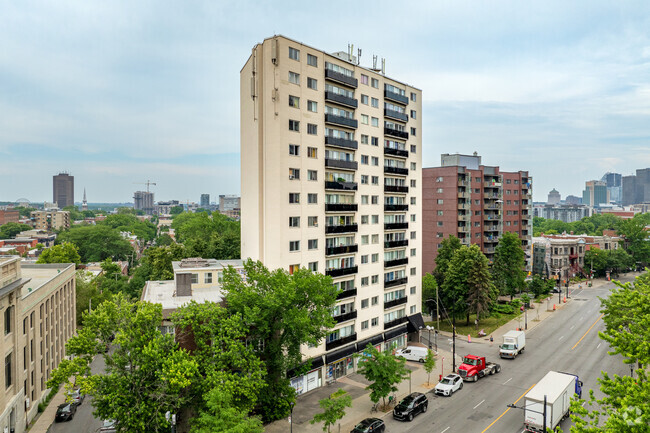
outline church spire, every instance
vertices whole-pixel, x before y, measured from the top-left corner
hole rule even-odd
[[[82,211],[88,210],[88,208],[86,196],[86,189],[84,188],[83,200],[82,205]]]

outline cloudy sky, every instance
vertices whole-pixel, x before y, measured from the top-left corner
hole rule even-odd
[[[581,194],[585,180],[599,178],[608,170],[632,175],[636,168],[650,167],[650,1],[463,0],[391,2],[309,1],[66,1],[46,2],[25,0],[0,5],[0,202],[25,197],[33,201],[52,200],[52,175],[66,170],[75,176],[76,200],[80,201],[85,186],[90,202],[130,201],[137,182],[155,181],[156,200],[176,199],[198,201],[200,194],[239,194],[239,72],[255,44],[274,34],[282,34],[328,52],[346,50],[348,42],[363,49],[361,64],[369,66],[373,54],[386,58],[386,74],[423,89],[423,114],[424,167],[439,165],[441,153],[480,153],[485,165],[499,165],[506,170],[529,170],[534,179],[534,200],[544,200],[553,186],[563,194]]]

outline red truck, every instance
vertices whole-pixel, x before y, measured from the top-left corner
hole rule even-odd
[[[486,363],[486,358],[473,355],[466,355],[463,359],[463,363],[458,368],[458,372],[464,381],[476,381],[480,378],[486,375],[490,375],[501,372],[501,368],[500,364],[492,363],[493,362]]]

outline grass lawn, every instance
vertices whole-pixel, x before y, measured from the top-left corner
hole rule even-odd
[[[500,314],[499,317],[493,317],[481,318],[478,325],[478,330],[483,329],[488,336],[496,329],[513,319],[522,316],[522,327],[523,325],[523,313],[519,312],[508,315],[504,314]],[[478,332],[474,323],[476,316],[477,315],[473,314],[470,317],[470,326],[466,325],[466,316],[456,319],[456,330],[458,334],[465,335],[469,334],[473,337],[478,337]],[[452,332],[451,319],[440,320],[440,329],[443,331]],[[528,310],[528,321],[532,320],[533,310]],[[433,321],[434,322],[426,322],[426,325],[435,327],[437,322]]]

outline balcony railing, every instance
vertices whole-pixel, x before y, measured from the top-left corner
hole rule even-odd
[[[407,303],[408,296],[404,296],[404,297],[396,299],[386,302],[384,302],[384,309],[392,308],[393,307]]]
[[[357,317],[357,310],[347,313],[336,316],[333,317],[336,322],[336,323],[340,323],[346,321],[354,319]]]
[[[458,226],[457,228],[457,231],[460,233],[466,233],[470,232],[470,226],[466,225],[462,226]]]
[[[408,264],[408,258],[403,258],[386,261],[384,261],[384,267],[386,268],[404,265]]]
[[[354,289],[346,290],[342,292],[340,292],[337,296],[337,300],[343,299],[355,296],[357,295],[357,290],[356,288]]]
[[[353,266],[351,267],[334,269],[326,270],[326,275],[333,277],[338,277],[346,275],[356,274],[358,271],[358,266]]]
[[[357,333],[355,333],[348,336],[340,338],[336,340],[332,341],[326,343],[326,350],[328,351],[342,346],[348,343],[356,341],[357,337]]]
[[[325,158],[325,166],[331,168],[339,168],[353,170],[357,170],[359,164],[355,161],[349,161],[345,160],[333,159]]]
[[[392,174],[399,175],[407,176],[409,171],[407,168],[400,168],[396,167],[384,166],[384,173],[388,174]]]
[[[404,239],[405,240],[384,241],[384,248],[386,249],[409,246],[408,245],[408,240]]]
[[[500,194],[492,193],[485,193],[484,195],[484,199],[495,200],[501,198]]]
[[[332,92],[326,91],[325,94],[325,100],[334,102],[343,105],[354,108],[358,108],[358,102],[356,99],[343,95]]]
[[[462,209],[469,210],[471,207],[470,203],[467,203],[459,202],[457,207],[459,208],[457,209]]]
[[[498,243],[498,237],[494,236],[495,237],[489,236],[484,236],[483,240],[485,244],[486,243]]]
[[[355,140],[350,140],[342,138],[325,135],[325,145],[349,149],[358,149],[358,142]]]
[[[495,251],[495,247],[484,247],[483,250],[484,254],[493,254]]]
[[[384,192],[404,193],[408,193],[410,187],[404,186],[388,185],[384,185]]]
[[[406,317],[402,317],[389,322],[384,323],[384,328],[385,330],[399,325],[408,321],[408,318]]]
[[[408,115],[405,114],[394,110],[388,109],[384,109],[384,116],[390,118],[400,121],[405,122],[409,121],[408,120]]]
[[[408,222],[402,222],[398,223],[385,223],[384,225],[384,229],[387,230],[391,230],[408,229]]]
[[[326,247],[326,255],[336,255],[343,254],[356,253],[358,250],[358,245],[346,245],[348,246]]]
[[[395,279],[393,280],[385,281],[384,284],[384,288],[388,288],[406,284],[408,280],[407,276],[402,278]]]
[[[408,139],[409,135],[407,132],[394,129],[386,127],[384,127],[384,134],[387,135],[403,139]]]
[[[325,211],[328,212],[354,212],[358,211],[358,204],[336,203],[334,204],[325,204]]]
[[[465,180],[458,180],[457,185],[460,187],[466,187],[470,185],[469,181]]]
[[[407,158],[409,156],[409,152],[406,150],[397,149],[386,147],[384,147],[384,155],[389,155]]]
[[[391,212],[408,211],[409,206],[406,204],[385,204],[384,207],[385,212]]]
[[[358,126],[358,122],[356,119],[352,119],[345,117],[327,113],[325,115],[325,122],[342,126],[356,129]]]
[[[385,98],[404,105],[408,105],[409,100],[407,96],[401,95],[397,93],[388,90],[384,90],[384,96]]]
[[[326,181],[325,184],[325,188],[328,189],[342,190],[351,191],[356,191],[358,187],[358,186],[356,182],[348,182],[330,181]]]
[[[358,230],[358,225],[356,224],[350,224],[348,225],[337,225],[327,226],[325,227],[326,233],[327,234],[350,233],[357,232]]]
[[[462,192],[458,192],[457,195],[458,198],[466,198],[466,200],[470,196],[468,192],[464,191]]]
[[[341,83],[354,88],[358,88],[358,81],[357,79],[327,68],[325,70],[325,78],[334,81]]]

